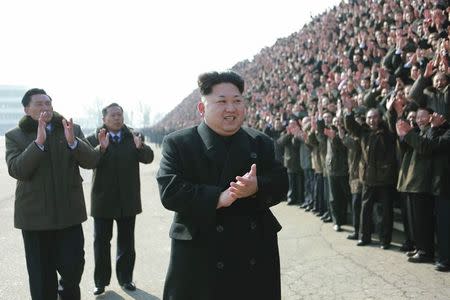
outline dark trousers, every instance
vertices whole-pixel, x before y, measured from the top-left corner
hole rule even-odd
[[[427,256],[434,257],[434,202],[431,195],[422,193],[408,193],[408,197],[412,203],[414,212],[413,213],[413,231],[415,235],[416,248],[426,253]]]
[[[349,183],[348,176],[329,176],[330,190],[333,196],[330,202],[331,213],[335,224],[340,226],[346,223],[346,216],[348,205],[351,199],[351,195]]]
[[[94,278],[95,286],[102,287],[109,285],[111,277],[111,247],[110,242],[112,238],[113,222],[115,219],[117,226],[117,242],[116,265],[116,274],[119,284],[122,285],[126,283],[132,282],[132,278],[136,255],[134,237],[135,222],[136,216],[128,217],[112,219],[98,218],[94,218],[94,257],[95,261]]]
[[[415,239],[414,224],[414,220],[415,219],[414,212],[414,208],[413,203],[407,193],[400,192],[396,194],[399,196],[400,202],[402,221],[406,238],[404,244],[414,246],[416,238]],[[432,202],[431,198],[429,202]]]
[[[355,193],[353,194],[352,195],[352,221],[355,233],[359,233],[360,226],[361,210],[362,194],[360,193]]]
[[[304,201],[303,196],[303,190],[302,186],[301,175],[300,173],[288,172],[289,188],[287,196],[288,198],[288,202],[291,203],[301,203]]]
[[[390,244],[392,239],[393,219],[393,203],[392,199],[393,187],[389,186],[371,186],[363,185],[361,213],[360,230],[360,239],[367,242],[371,240],[373,210],[375,202],[378,202],[376,214],[376,222],[378,229],[381,244]]]
[[[450,266],[450,199],[449,195],[445,195],[445,197],[439,197],[435,198],[436,216],[436,225],[438,256],[438,262],[445,264]]]
[[[326,215],[331,217],[330,212],[330,201],[333,201],[333,195],[331,192],[329,177],[330,176],[323,176],[323,202],[324,212]]]
[[[324,204],[324,183],[323,174],[321,173],[315,173],[314,188],[315,210],[319,211],[321,215],[322,214],[326,211]]]
[[[314,178],[314,171],[311,169],[305,169],[303,170],[304,178],[304,199],[305,203],[306,203],[311,206],[314,206]]]
[[[25,250],[31,296],[33,300],[56,300],[58,292],[61,300],[80,300],[80,290],[79,285],[84,267],[84,238],[81,224],[64,229],[37,231],[22,230]],[[60,287],[58,289],[58,282],[57,271],[61,277],[59,283]]]

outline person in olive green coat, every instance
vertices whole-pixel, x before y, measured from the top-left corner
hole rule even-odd
[[[115,220],[117,225],[117,244],[116,273],[119,284],[128,290],[135,290],[135,286],[132,280],[135,260],[134,231],[136,215],[142,212],[140,189],[139,163],[151,163],[154,157],[152,149],[143,142],[140,135],[134,133],[124,124],[123,109],[116,103],[112,103],[102,110],[104,126],[88,137],[88,141],[101,153],[101,157],[93,172],[91,196],[91,214],[94,219],[94,251],[95,263],[94,278],[95,286],[94,295],[103,294],[105,286],[109,285],[111,276],[111,264],[110,243],[112,236],[113,221]]]
[[[437,253],[438,255],[435,267],[437,271],[442,271],[446,272],[450,271],[450,175],[450,160],[449,156],[450,148],[450,127],[448,123],[441,115],[434,113],[431,122],[431,128],[426,137],[419,134],[406,122],[402,120],[397,122],[397,132],[399,136],[420,155],[430,155],[432,158],[431,172],[432,170],[431,183],[431,188],[434,200],[436,221]]]
[[[433,260],[434,256],[434,216],[434,203],[432,199],[432,156],[429,154],[422,154],[405,142],[402,142],[407,146],[404,153],[399,173],[397,186],[397,190],[406,194],[412,205],[411,223],[415,238],[416,246],[416,252],[414,256],[407,258],[411,262],[429,262]],[[422,137],[426,137],[430,135],[430,119],[432,112],[422,108],[417,111],[416,122],[418,126],[414,130]]]
[[[22,231],[24,242],[31,295],[32,299],[52,300],[57,298],[57,291],[62,299],[81,299],[79,286],[84,266],[84,239],[81,223],[87,219],[79,166],[92,169],[98,159],[98,155],[85,140],[80,127],[53,111],[52,100],[43,89],[31,89],[25,93],[22,102],[26,115],[19,122],[19,126],[7,132],[5,136],[6,148],[6,160],[9,174],[17,180],[14,211],[14,226]],[[57,271],[61,277],[58,291]]]
[[[394,184],[396,181],[396,170],[397,170],[394,134],[390,132],[381,118],[380,112],[376,109],[370,109],[366,115],[366,122],[367,126],[358,124],[355,120],[354,115],[351,113],[352,104],[347,102],[345,107],[350,113],[345,114],[345,127],[349,132],[360,140],[362,152],[362,178],[363,186],[361,216],[359,239],[357,246],[363,246],[371,243],[371,228],[373,208],[375,201],[380,201],[382,205],[382,210],[377,214],[381,216],[381,225],[379,234],[382,249],[386,249],[390,247],[392,237],[393,221],[393,200]]]

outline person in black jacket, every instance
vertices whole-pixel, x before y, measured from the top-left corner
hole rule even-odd
[[[94,134],[89,136],[88,140],[102,155],[93,173],[91,196],[91,214],[94,219],[94,249],[95,263],[94,278],[95,286],[94,295],[102,294],[105,290],[105,286],[109,285],[111,276],[111,266],[110,243],[112,236],[112,228],[114,219],[117,225],[117,243],[116,274],[120,285],[127,290],[135,290],[135,286],[132,280],[135,260],[134,231],[136,215],[142,212],[140,188],[139,163],[151,163],[154,157],[152,149],[142,141],[141,136],[133,133],[131,129],[124,124],[123,109],[116,103],[112,103],[102,110],[104,125]]]
[[[245,119],[246,105],[243,97],[244,81],[237,73],[229,72],[213,72],[200,75],[198,82],[202,97],[197,107],[203,120],[200,125],[180,130],[170,134],[164,139],[160,167],[157,176],[161,200],[164,207],[175,212],[170,234],[172,241],[170,260],[163,293],[163,300],[216,300],[281,299],[280,268],[277,234],[281,227],[269,208],[279,203],[286,195],[288,188],[287,171],[275,157],[273,141],[266,135],[254,129],[241,127]]]

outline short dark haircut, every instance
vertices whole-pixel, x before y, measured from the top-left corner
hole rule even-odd
[[[224,72],[210,72],[201,74],[198,78],[198,86],[200,90],[201,95],[203,96],[211,94],[213,86],[222,83],[230,83],[236,86],[242,95],[244,88],[244,81],[240,75],[232,71],[226,71]]]
[[[116,103],[112,103],[102,109],[102,115],[104,118],[107,114],[108,113],[108,109],[112,107],[119,107],[123,113],[123,108],[118,104]]]
[[[435,111],[431,108],[427,107],[419,107],[417,110],[417,111],[422,110],[426,111],[430,114],[432,115],[434,112]]]
[[[23,107],[27,107],[30,103],[31,101],[31,97],[34,95],[46,95],[52,100],[50,96],[45,92],[45,90],[37,88],[33,88],[29,90],[28,90],[24,95],[21,102],[22,102]]]

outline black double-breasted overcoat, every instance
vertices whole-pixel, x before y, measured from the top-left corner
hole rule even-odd
[[[273,300],[280,299],[280,273],[277,232],[282,228],[268,207],[278,204],[287,192],[288,184],[286,170],[274,157],[274,148],[272,140],[261,132],[248,128],[242,128],[234,135],[226,138],[218,135],[202,122],[199,126],[181,130],[167,136],[164,140],[160,167],[157,176],[162,204],[168,209],[175,212],[174,218],[170,231],[172,242],[171,257],[165,284],[163,299],[167,300],[268,299]],[[216,209],[219,196],[238,175],[244,175],[254,162],[257,166],[258,192],[251,197],[239,199],[227,208]]]

